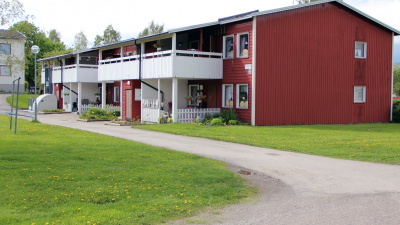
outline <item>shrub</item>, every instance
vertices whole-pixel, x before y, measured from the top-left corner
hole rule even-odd
[[[173,123],[173,121],[171,117],[167,119],[167,123]]]
[[[223,111],[221,114],[221,115],[223,122],[229,122],[231,120],[238,120],[238,117],[235,111],[236,110],[231,109],[229,110]]]
[[[236,120],[229,120],[228,124],[231,125],[237,125],[238,123],[238,121]]]
[[[204,119],[207,120],[211,120],[213,118],[212,115],[207,113],[206,115],[205,113]]]
[[[158,123],[161,124],[163,123],[163,116],[160,116],[158,119]]]
[[[115,111],[111,113],[113,114],[111,115],[118,117],[121,115],[120,112],[121,111]]]
[[[400,100],[394,100],[393,105],[393,117],[392,121],[398,123],[400,123]]]
[[[83,114],[78,118],[90,120],[101,119],[114,119],[117,117],[111,113],[106,111],[106,110],[99,108],[91,108],[87,111],[88,112]]]
[[[210,123],[210,125],[217,126],[223,125],[222,124],[222,119],[220,118],[214,118]]]

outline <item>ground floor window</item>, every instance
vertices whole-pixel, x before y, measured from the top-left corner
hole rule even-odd
[[[11,76],[11,70],[10,66],[5,65],[1,65],[0,68],[0,75],[3,76]]]
[[[114,102],[119,102],[120,100],[120,87],[119,86],[115,86],[114,89]]]
[[[199,85],[189,85],[189,96],[192,96],[192,99],[190,101],[190,105],[197,105],[197,96],[199,95],[200,89]]]
[[[223,94],[223,107],[227,107],[232,108],[233,106],[233,84],[225,84],[224,83],[222,92]]]
[[[248,107],[248,84],[238,84],[237,87],[237,94],[238,92],[236,99],[237,99],[236,104],[237,104],[237,108],[243,108],[247,109]]]
[[[354,86],[354,103],[365,103],[366,101],[366,87],[364,86]]]

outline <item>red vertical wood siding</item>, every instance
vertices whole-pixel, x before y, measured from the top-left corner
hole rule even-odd
[[[314,124],[328,124],[370,122],[388,122],[390,118],[392,43],[392,33],[336,3],[326,3],[318,5],[287,11],[257,17],[256,58],[256,125]],[[367,41],[367,59],[358,59],[354,58],[355,41]],[[366,103],[354,103],[354,88],[358,85],[366,86]]]
[[[252,89],[252,75],[248,74],[248,70],[245,70],[245,64],[252,64],[252,26],[252,20],[248,20],[226,25],[226,35],[234,35],[234,59],[223,59],[223,77],[222,84],[233,84],[234,92],[234,105],[233,107],[238,115],[240,120],[244,122],[251,122],[251,107],[252,95],[251,97]],[[249,45],[249,58],[237,58],[237,41],[239,37],[238,34],[244,33],[248,32],[249,34],[248,47]],[[237,84],[248,84],[248,109],[239,109],[236,103],[237,89]],[[219,98],[217,101],[217,106],[222,108],[222,85],[217,85],[217,94]],[[220,41],[222,47],[223,42],[222,37]]]
[[[57,98],[57,94],[56,94],[58,91],[58,109],[63,109],[63,97],[62,93],[63,87],[61,84],[54,84],[53,86],[54,92],[54,96],[55,94]]]
[[[131,95],[132,101],[132,106],[131,110],[132,114],[132,119],[135,118],[141,118],[141,101],[135,101],[135,89],[139,88],[140,90],[141,86],[141,82],[138,80],[130,80],[130,84],[128,86],[128,81],[123,81],[123,108],[122,115],[123,119],[126,119],[126,91],[127,89],[131,89],[132,97]]]

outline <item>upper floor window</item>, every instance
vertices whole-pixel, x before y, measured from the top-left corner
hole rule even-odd
[[[366,58],[367,47],[367,43],[365,42],[355,42],[355,58]]]
[[[354,86],[354,103],[365,103],[366,101],[366,87],[364,86]]]
[[[11,70],[10,66],[2,65],[0,67],[0,75],[3,76],[11,76]]]
[[[0,46],[0,54],[11,54],[11,46],[12,45],[8,44],[1,43]]]
[[[241,33],[243,34],[238,34],[237,45],[237,57],[240,58],[244,58],[249,57],[249,33]]]
[[[228,36],[223,37],[223,50],[224,58],[227,59],[233,59],[234,57],[234,36],[232,35]]]

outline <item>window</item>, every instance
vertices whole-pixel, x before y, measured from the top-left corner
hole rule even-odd
[[[114,89],[114,102],[119,102],[120,98],[120,87],[119,86],[115,86]]]
[[[367,43],[363,42],[355,42],[355,58],[366,58],[366,49],[367,51],[366,47]]]
[[[227,36],[223,37],[223,46],[224,58],[227,59],[233,59],[234,57],[234,37],[232,34],[231,36]]]
[[[2,65],[0,67],[0,75],[3,76],[11,76],[11,70],[10,66]]]
[[[223,107],[227,107],[232,108],[233,106],[233,85],[231,84],[224,84],[223,87],[223,103]]]
[[[248,107],[248,84],[238,84],[237,87],[237,97],[236,105],[237,103],[237,108],[243,108],[247,109]]]
[[[365,103],[366,101],[366,87],[364,86],[354,86],[354,103]]]
[[[1,45],[0,43],[0,54],[11,54],[11,46],[10,44],[6,44],[2,43]]]
[[[200,89],[199,85],[189,85],[189,95],[192,96],[192,100],[189,102],[191,106],[192,105],[197,105],[197,96],[199,95]]]
[[[249,57],[249,34],[247,33],[241,33],[243,34],[238,34],[237,45],[237,57],[240,58],[244,58]]]

